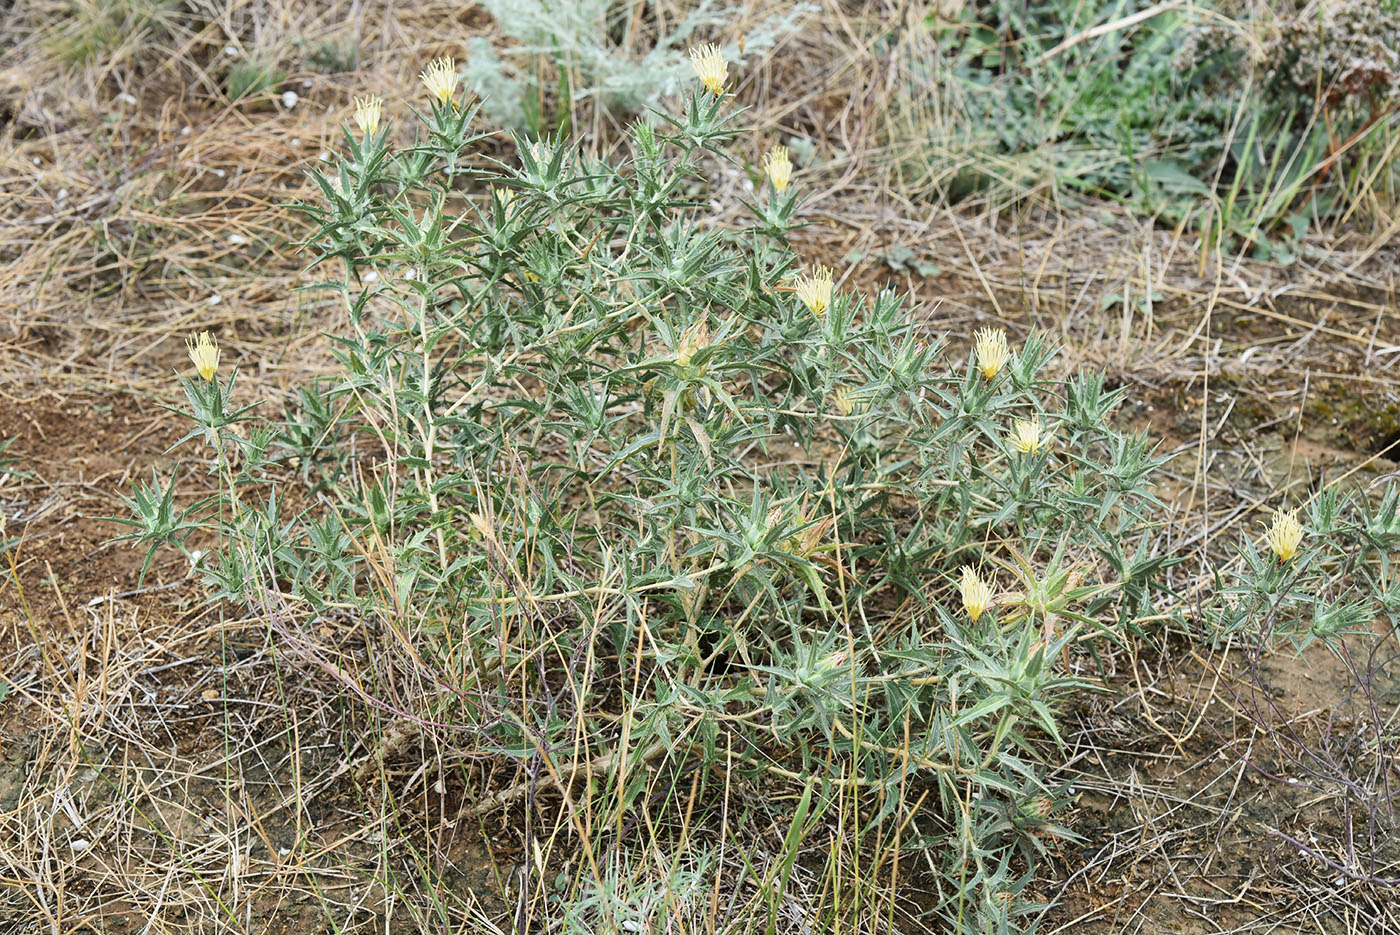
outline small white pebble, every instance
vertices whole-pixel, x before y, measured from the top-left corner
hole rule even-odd
[[[239,54],[239,50],[234,45],[230,44],[225,46],[224,50],[224,54],[231,57],[237,57]]]
[[[402,279],[409,281],[412,281],[416,279],[416,272],[414,269],[410,269],[403,275]]]
[[[180,135],[185,137],[191,133],[191,126],[186,126],[182,128]]]
[[[122,93],[117,96],[117,100],[121,103],[133,106],[138,103],[137,98],[129,93]]]
[[[283,107],[289,110],[295,107],[299,101],[299,96],[296,91],[289,90],[282,93],[281,98],[281,102]]]
[[[228,237],[228,243],[235,245],[247,244],[247,238],[237,234],[233,234]]]
[[[39,157],[33,157],[33,164],[37,165],[41,165],[41,161]]]
[[[325,151],[319,152],[318,159],[321,161],[329,161],[331,157],[329,153]]]
[[[223,300],[221,295],[216,294],[209,297],[208,301],[208,305],[213,306],[220,304]]]
[[[220,178],[224,178],[226,175],[225,171],[221,169],[212,169],[211,171],[216,177]]]
[[[191,571],[192,572],[197,568],[198,564],[205,554],[203,550],[196,549],[190,553]]]
[[[290,141],[292,146],[300,146],[302,142],[300,138],[294,138]]]
[[[75,853],[81,853],[91,847],[92,842],[84,838],[73,838],[70,842],[70,846]]]
[[[66,188],[62,188],[57,192],[56,196],[56,200],[60,202],[64,200],[69,196],[69,192]]]
[[[364,275],[364,281],[369,282],[376,282],[379,278],[377,271],[372,270]]]
[[[291,853],[291,849],[285,846],[278,849],[279,856],[285,857]]]

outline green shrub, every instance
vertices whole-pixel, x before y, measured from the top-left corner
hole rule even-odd
[[[1344,2],[1314,16],[1262,10],[1251,17],[1239,16],[1232,3],[1158,9],[1146,0],[1086,4],[1065,0],[1036,4],[1007,0],[968,2],[952,20],[930,13],[921,36],[907,38],[905,93],[895,106],[897,138],[929,133],[925,151],[904,161],[901,171],[909,188],[932,187],[955,200],[980,191],[1011,201],[1035,192],[1052,197],[1080,193],[1126,202],[1145,215],[1202,230],[1205,243],[1289,262],[1306,232],[1358,221],[1383,229],[1393,215],[1397,176],[1394,157],[1397,93],[1400,89],[1400,17],[1393,3]]]
[[[193,441],[211,446],[224,493],[181,510],[159,481],[133,496],[132,538],[151,547],[213,530],[223,547],[200,563],[215,598],[253,607],[313,645],[320,625],[342,619],[370,635],[369,656],[385,675],[364,690],[471,752],[517,761],[540,779],[539,795],[564,792],[593,818],[582,849],[595,857],[629,815],[679,815],[692,782],[715,803],[717,782],[792,789],[753,806],[790,831],[777,869],[750,867],[773,914],[813,821],[848,814],[852,833],[924,853],[940,874],[938,911],[960,932],[1011,931],[1030,906],[1018,896],[1048,839],[1068,833],[1053,822],[1058,793],[1041,757],[1057,743],[1056,701],[1091,684],[1066,663],[1102,640],[1119,640],[1156,607],[1165,559],[1152,548],[1152,444],[1112,425],[1122,394],[1098,376],[1048,377],[1053,350],[1033,335],[1012,353],[1001,335],[939,337],[897,295],[838,288],[819,266],[803,277],[787,236],[800,212],[800,186],[762,181],[748,226],[733,231],[711,220],[706,185],[741,137],[729,99],[696,89],[679,112],[631,125],[623,156],[590,160],[561,138],[518,139],[518,163],[474,168],[475,112],[452,95],[451,69],[433,68],[435,96],[416,144],[400,149],[369,114],[330,171],[317,171],[312,258],[345,308],[345,328],[334,336],[344,376],[298,392],[279,423],[239,403],[236,376],[218,377],[206,345],[191,348],[207,375],[184,378]],[[616,874],[594,865],[578,884],[576,913],[616,913]],[[493,789],[482,801],[513,802],[510,790]],[[716,806],[702,806],[696,822],[717,821]]]
[[[1221,578],[1217,601],[1207,606],[1205,618],[1218,636],[1244,637],[1271,652],[1285,644],[1300,652],[1318,640],[1338,651],[1342,639],[1349,636],[1375,637],[1378,623],[1390,632],[1400,625],[1400,586],[1394,557],[1400,553],[1400,487],[1387,482],[1376,496],[1359,489],[1345,495],[1333,487],[1318,492],[1300,521],[1297,510],[1278,514],[1265,536],[1266,551],[1247,538],[1241,545],[1238,562]]]
[[[1305,508],[1279,512],[1259,545],[1246,536],[1235,560],[1217,567],[1212,588],[1194,602],[1196,612],[1190,619],[1213,650],[1234,645],[1236,669],[1228,684],[1235,710],[1253,723],[1259,748],[1252,758],[1261,771],[1325,802],[1336,820],[1319,826],[1311,841],[1317,849],[1350,848],[1353,868],[1374,875],[1397,858],[1395,795],[1389,778],[1400,746],[1394,715],[1396,655],[1393,646],[1400,624],[1400,572],[1400,487],[1393,476],[1343,494],[1335,485],[1320,490]],[[1336,664],[1323,679],[1328,701],[1323,730],[1300,728],[1301,717],[1278,700],[1277,682],[1265,673],[1268,658],[1288,651],[1315,664],[1318,656],[1302,656],[1315,643],[1336,657]],[[1288,846],[1307,852],[1308,845],[1276,832]]]

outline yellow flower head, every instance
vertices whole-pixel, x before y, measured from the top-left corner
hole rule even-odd
[[[984,328],[975,334],[975,352],[977,363],[986,379],[990,380],[998,374],[1009,358],[1009,348],[1005,331],[999,328]]]
[[[503,208],[508,209],[516,196],[516,192],[514,188],[505,187],[491,186],[491,191],[497,201],[499,201]]]
[[[1010,444],[1014,450],[1024,454],[1034,454],[1049,448],[1053,438],[1053,429],[1042,429],[1039,420],[1027,420],[1015,419],[1009,438]]]
[[[1273,524],[1267,531],[1265,537],[1271,549],[1281,562],[1288,562],[1296,553],[1304,534],[1297,517],[1297,509],[1276,512]]]
[[[376,96],[360,98],[354,98],[355,109],[354,120],[363,135],[374,135],[379,128],[383,104],[382,99]]]
[[[704,87],[717,97],[724,95],[724,87],[727,76],[727,65],[718,46],[710,44],[689,49],[692,67]]]
[[[833,289],[833,269],[818,265],[813,275],[799,279],[796,285],[796,294],[817,317],[822,317],[830,305]]]
[[[993,596],[991,588],[970,566],[964,566],[962,570],[962,579],[959,586],[964,610],[967,612],[970,620],[975,621],[990,607],[993,601]]]
[[[189,357],[194,364],[201,378],[209,382],[213,381],[218,368],[220,353],[217,343],[211,334],[205,330],[196,337],[187,338],[187,346]]]
[[[454,97],[457,81],[457,72],[452,58],[444,56],[431,62],[420,76],[430,95],[443,104],[451,103],[456,108]]]
[[[793,168],[787,147],[779,145],[774,147],[764,156],[763,163],[765,171],[775,190],[781,192],[785,190],[790,181]]]

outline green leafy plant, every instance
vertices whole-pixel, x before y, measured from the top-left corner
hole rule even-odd
[[[15,467],[19,462],[19,458],[5,454],[16,438],[0,439],[0,491],[4,491],[7,481],[18,480],[28,476]],[[11,539],[6,539],[7,519],[4,512],[0,510],[0,550],[9,549],[18,543],[18,537]]]
[[[1358,487],[1345,493],[1332,486],[1320,491],[1304,510],[1280,511],[1263,537],[1266,549],[1247,537],[1240,545],[1237,560],[1219,571],[1212,595],[1197,603],[1197,620],[1205,640],[1243,645],[1243,687],[1233,690],[1240,709],[1257,724],[1268,776],[1285,775],[1289,784],[1321,791],[1340,800],[1339,820],[1325,831],[1351,848],[1351,878],[1382,882],[1384,868],[1394,864],[1397,817],[1390,775],[1400,741],[1389,710],[1397,658],[1391,647],[1400,628],[1400,585],[1395,558],[1400,547],[1400,487],[1389,477],[1368,488]],[[1328,724],[1354,716],[1352,727],[1318,736],[1300,730],[1281,710],[1262,670],[1263,660],[1288,649],[1300,656],[1314,643],[1326,648],[1340,665],[1334,686],[1337,711],[1329,715]],[[1316,857],[1319,852],[1282,832],[1274,832],[1285,844]]]
[[[286,74],[275,62],[264,60],[250,60],[237,62],[229,70],[224,81],[226,92],[231,100],[238,100],[272,91],[285,80]]]
[[[786,235],[801,218],[800,181],[779,158],[739,230],[715,224],[706,205],[706,180],[742,139],[730,97],[700,90],[627,130],[625,150],[607,162],[581,155],[565,137],[517,138],[517,160],[482,166],[475,110],[455,94],[455,71],[434,65],[418,140],[401,150],[365,108],[332,166],[312,173],[323,200],[304,207],[317,230],[307,249],[346,313],[335,339],[343,376],[298,392],[280,422],[264,422],[215,371],[217,356],[201,342],[191,348],[202,373],[184,380],[191,442],[211,450],[221,492],[176,511],[173,481],[136,490],[132,538],[152,549],[212,530],[222,547],[199,563],[212,597],[261,610],[290,654],[316,669],[318,627],[343,622],[370,635],[369,669],[340,679],[364,699],[476,754],[519,764],[519,784],[483,789],[477,809],[507,807],[524,793],[564,797],[591,816],[591,832],[575,826],[584,871],[554,896],[580,918],[652,918],[661,897],[600,855],[627,842],[617,831],[638,814],[681,813],[683,784],[746,783],[791,789],[754,809],[789,829],[778,865],[746,868],[770,925],[816,821],[842,813],[867,841],[898,841],[939,871],[937,912],[958,932],[1014,931],[1032,906],[1020,896],[1045,848],[1070,833],[1053,820],[1060,789],[1046,778],[1045,758],[1059,743],[1056,702],[1093,684],[1068,663],[1099,641],[1118,641],[1157,609],[1164,566],[1151,537],[1153,445],[1112,425],[1122,394],[1098,375],[1046,376],[1054,350],[1033,334],[1013,352],[1003,333],[984,331],[973,350],[958,336],[935,335],[897,295],[842,289],[821,266],[804,275]],[[614,898],[625,878],[640,902]],[[279,494],[279,483],[301,483],[304,495]]]
[[[71,65],[89,65],[117,55],[120,50],[135,51],[156,39],[164,38],[173,32],[180,13],[176,0],[74,0],[65,16],[62,28],[56,30],[50,45],[62,60]]]
[[[1251,251],[1263,258],[1291,262],[1308,231],[1368,220],[1383,229],[1395,204],[1395,89],[1400,86],[1400,63],[1391,50],[1400,38],[1400,16],[1380,3],[1340,3],[1315,16],[1290,16],[1266,9],[1247,17],[1227,3],[1165,8],[1142,0],[1096,4],[1061,2],[1031,4],[989,0],[966,4],[954,18],[930,12],[919,35],[904,37],[908,96],[894,107],[896,136],[925,135],[928,144],[901,167],[910,188],[932,187],[954,200],[985,192],[998,199],[1084,194],[1124,202],[1146,215],[1202,230],[1202,246]]]
[[[1360,489],[1344,495],[1333,487],[1318,493],[1300,522],[1296,510],[1279,514],[1265,536],[1266,551],[1247,537],[1240,546],[1239,560],[1219,590],[1219,602],[1208,619],[1219,634],[1257,639],[1269,650],[1288,644],[1300,652],[1317,640],[1337,650],[1343,637],[1351,635],[1375,636],[1375,625],[1380,621],[1388,631],[1400,626],[1400,584],[1394,559],[1400,544],[1400,489],[1393,482],[1384,484],[1377,496]]]

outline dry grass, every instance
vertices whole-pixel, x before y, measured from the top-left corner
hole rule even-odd
[[[0,19],[0,366],[0,439],[16,434],[25,477],[0,477],[0,540],[20,543],[0,552],[0,668],[9,693],[0,704],[0,932],[41,932],[539,931],[546,875],[579,860],[568,808],[391,713],[349,703],[353,693],[268,637],[270,621],[202,606],[184,567],[168,562],[137,588],[137,558],[105,544],[116,492],[160,458],[176,427],[156,406],[174,400],[185,332],[212,328],[260,397],[271,402],[331,364],[327,340],[339,313],[305,291],[294,201],[310,192],[305,173],[334,142],[352,94],[373,90],[392,102],[412,98],[419,63],[491,32],[487,18],[446,0],[357,2],[350,10],[256,0],[146,6],[150,16],[85,59],[71,45],[76,9],[98,16],[103,6],[33,0]],[[893,96],[901,65],[877,40],[893,15],[883,5],[827,2],[802,32],[740,78],[737,91],[755,126],[751,159],[778,137],[810,137],[821,161],[802,178],[815,193],[799,249],[865,286],[894,281],[928,304],[930,328],[961,334],[986,321],[1049,332],[1063,348],[1062,367],[1095,366],[1135,389],[1136,417],[1178,454],[1162,536],[1202,559],[1176,569],[1174,586],[1190,595],[1239,528],[1254,528],[1267,508],[1346,478],[1393,471],[1400,432],[1400,336],[1392,243],[1346,239],[1288,269],[1200,251],[1193,234],[1159,229],[1104,206],[970,203],[951,208],[900,188]],[[1077,787],[1081,842],[1058,850],[1059,882],[1045,885],[1042,932],[1263,931],[1394,931],[1394,867],[1358,879],[1320,859],[1348,867],[1328,791],[1274,780],[1258,764],[1269,739],[1246,703],[1252,684],[1232,653],[1202,658],[1171,632],[1154,645],[1103,659],[1108,693],[1077,710],[1063,780]],[[732,843],[750,789],[726,789],[720,825],[647,832],[651,860],[664,868],[701,843],[716,855],[704,900],[676,911],[673,931],[702,932],[757,898],[743,864],[779,850],[786,828],[746,829],[749,855]],[[802,917],[835,892],[886,902],[902,927],[917,930],[919,866],[895,861],[901,870],[823,881],[799,864],[778,931],[802,931]],[[287,76],[269,93],[231,103],[221,89],[230,60],[275,63]],[[1337,730],[1317,713],[1338,701],[1320,671],[1308,690],[1282,685],[1283,701],[1309,731]],[[311,49],[358,47],[354,71],[312,71]],[[851,827],[832,827],[814,844],[860,866]],[[324,634],[344,651],[342,674],[364,660],[365,644],[349,632]],[[519,790],[529,799],[495,811],[477,807],[482,797]],[[719,185],[725,212],[745,185],[738,174]],[[940,271],[923,276],[896,249]],[[1307,854],[1268,830],[1315,844]]]

